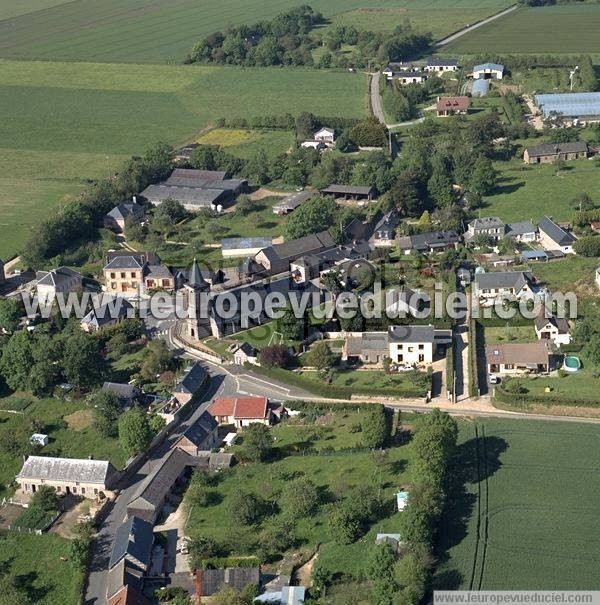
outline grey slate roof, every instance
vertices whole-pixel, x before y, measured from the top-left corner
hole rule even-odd
[[[347,354],[350,356],[356,356],[365,351],[376,351],[387,352],[389,344],[388,333],[384,332],[364,332],[359,336],[353,337],[349,337],[347,341]]]
[[[485,63],[483,64],[479,64],[474,66],[473,70],[474,72],[478,71],[491,70],[504,71],[504,67],[502,64],[490,63]]]
[[[131,587],[141,592],[144,572],[131,564],[128,560],[122,559],[113,567],[111,567],[107,573],[107,592],[106,596],[109,598],[116,594],[122,587],[126,585]]]
[[[222,250],[251,249],[261,249],[272,245],[272,238],[268,237],[237,237],[233,238],[225,238],[221,240],[221,246]]]
[[[196,464],[195,458],[179,448],[174,448],[163,461],[161,465],[146,477],[142,482],[129,503],[128,507],[153,511],[158,513],[157,509],[163,505],[166,497],[170,492],[174,484],[181,475],[187,466],[192,466]]]
[[[438,231],[416,234],[409,236],[399,238],[398,242],[400,249],[412,249],[420,251],[433,250],[451,245],[459,242],[460,238],[457,232],[452,230],[446,231]]]
[[[124,399],[129,400],[135,397],[140,391],[134,386],[126,383],[104,382],[101,390],[106,391],[112,392],[116,394],[120,397]]]
[[[96,484],[105,486],[115,469],[108,461],[37,456],[29,456],[17,476],[20,479],[42,479],[59,482],[78,482]]]
[[[364,195],[366,196],[374,194],[374,188],[369,186],[358,186],[338,184],[330,184],[329,186],[321,190],[321,193],[326,195],[329,194],[360,195]]]
[[[116,529],[112,552],[109,563],[109,570],[123,559],[130,557],[141,563],[144,569],[148,567],[151,557],[153,541],[153,527],[150,523],[134,516],[129,518]]]
[[[123,255],[117,256],[112,259],[108,263],[104,268],[104,270],[113,270],[111,269],[119,270],[124,269],[128,270],[133,269],[139,269],[143,268],[145,261],[139,255],[135,255]]]
[[[39,271],[36,276],[38,285],[57,286],[72,279],[77,276],[81,278],[81,275],[77,272],[65,266],[49,271]]]
[[[247,585],[252,584],[259,585],[260,581],[260,573],[258,567],[244,567],[242,568],[227,568],[198,570],[197,573],[202,575],[202,591],[200,596],[210,596],[218,592],[222,585],[225,584],[234,588],[241,592]]]
[[[133,307],[129,301],[121,297],[117,297],[112,301],[106,302],[98,307],[92,309],[81,321],[82,324],[90,325],[99,328],[105,325],[109,324],[115,320],[120,320],[134,316]]]
[[[523,221],[519,222],[513,223],[507,225],[506,235],[511,237],[520,236],[528,234],[534,233],[538,230],[531,221]]]
[[[545,215],[539,224],[539,229],[545,233],[552,241],[561,246],[567,246],[572,244],[577,240],[574,236],[560,227],[548,217]]]
[[[478,273],[475,276],[475,283],[478,289],[491,289],[514,288],[517,292],[530,282],[531,276],[528,272],[516,271],[508,271],[506,272],[500,272]]]
[[[113,218],[117,220],[125,220],[131,216],[143,214],[144,210],[143,210],[142,206],[136,203],[121,203],[116,206],[108,212],[106,216]]]
[[[194,259],[191,267],[189,272],[188,281],[188,285],[197,288],[203,288],[209,285],[204,278],[201,271],[196,259]]]
[[[274,204],[273,209],[281,211],[291,211],[297,208],[298,206],[307,201],[316,195],[316,192],[307,191],[303,191],[294,193],[285,197],[278,202]]]
[[[551,155],[557,155],[561,153],[586,153],[588,149],[587,143],[579,141],[574,142],[567,142],[558,144],[550,143],[542,144],[527,148],[528,155],[531,157],[535,157]]]
[[[458,66],[460,62],[456,59],[449,58],[429,57],[426,64],[428,66]]]
[[[201,448],[203,445],[206,439],[218,426],[218,424],[214,417],[206,410],[193,424],[186,429],[182,436],[191,441],[196,447]]]
[[[431,325],[414,325],[410,326],[390,326],[388,329],[389,342],[425,343],[429,342],[433,343],[435,340],[435,328]]]
[[[505,226],[504,222],[498,217],[493,216],[491,217],[485,217],[477,218],[473,220],[468,225],[476,230],[481,229],[485,229],[496,228],[503,229]]]
[[[226,171],[217,171],[175,168],[165,183],[169,185],[180,186],[190,186],[188,187],[200,186],[205,180],[223,180],[227,178],[228,174]]]
[[[165,185],[150,185],[140,194],[154,204],[159,204],[167,199],[174,199],[180,202],[184,205],[190,205],[202,207],[209,207],[217,204],[222,200],[227,199],[227,193],[221,188],[178,187]]]
[[[564,318],[560,318],[554,315],[550,317],[546,317],[545,313],[542,311],[535,317],[534,321],[535,327],[539,330],[546,326],[548,324],[550,324],[557,328],[560,334],[568,334],[570,330],[568,321]]]
[[[200,364],[196,362],[188,369],[186,371],[182,378],[180,379],[175,388],[175,392],[181,392],[193,395],[202,385],[208,376],[207,372]]]
[[[293,260],[299,257],[310,253],[314,254],[335,246],[335,242],[328,231],[321,232],[285,242],[280,244],[274,244],[271,248],[278,258],[282,260]],[[269,248],[264,249],[269,251]]]

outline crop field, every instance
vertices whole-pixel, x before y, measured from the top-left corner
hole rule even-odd
[[[0,21],[22,15],[50,8],[67,2],[70,0],[19,0],[18,2],[14,0],[0,0]]]
[[[306,110],[325,115],[359,116],[366,114],[366,84],[363,76],[341,72],[211,67],[0,61],[0,257],[15,254],[29,227],[49,209],[79,192],[87,179],[104,176],[115,171],[128,156],[142,153],[147,146],[159,140],[179,144],[189,140],[219,117],[250,117],[267,114],[297,113]],[[266,139],[237,146],[240,155],[263,144],[270,149],[274,140]],[[285,150],[290,145],[281,140],[278,149]]]
[[[513,12],[462,37],[445,47],[446,51],[458,54],[476,54],[480,53],[567,54],[582,52],[589,53],[600,53],[600,39],[597,34],[600,27],[600,4],[587,4],[579,5],[571,4],[567,6],[524,8]]]
[[[87,60],[114,62],[182,62],[194,43],[201,37],[231,25],[248,24],[273,17],[280,12],[302,4],[297,0],[251,0],[241,3],[237,0],[206,0],[200,3],[194,0],[76,0],[42,10],[25,14],[0,22],[0,57]],[[400,24],[407,14],[419,29],[433,28],[447,32],[495,12],[511,2],[504,0],[378,0],[378,8],[406,9],[395,22]],[[314,0],[309,4],[329,18],[365,7],[365,0]],[[28,0],[29,8],[52,6],[57,0]],[[11,0],[0,0],[0,11],[6,5],[7,16],[19,14],[8,6]],[[363,15],[359,14],[357,26],[362,27]],[[444,25],[446,10],[448,22]]]
[[[437,587],[482,590],[507,589],[574,589],[591,590],[597,588],[597,569],[600,562],[600,529],[595,521],[597,514],[597,496],[600,480],[597,470],[600,463],[600,452],[596,446],[600,435],[600,427],[595,425],[530,421],[490,420],[461,423],[459,454],[455,481],[441,526],[440,565],[436,580]]]
[[[511,2],[493,1],[462,0],[450,3],[443,0],[430,0],[423,2],[400,2],[398,6],[382,7],[363,7],[335,15],[331,19],[333,25],[353,26],[360,30],[371,31],[391,31],[398,25],[409,21],[417,31],[432,33],[434,39],[440,39],[458,30],[467,25],[484,19],[508,6]]]
[[[485,198],[484,206],[486,215],[497,215],[507,222],[531,219],[537,221],[545,214],[553,216],[557,220],[568,220],[575,210],[571,202],[579,193],[588,192],[591,196],[600,186],[600,171],[595,161],[586,160],[570,162],[558,173],[553,165],[543,165],[527,166],[518,158],[508,163],[499,161],[496,166],[500,173],[500,180],[494,192]]]
[[[217,128],[202,135],[197,139],[198,143],[206,145],[218,145],[224,148],[229,152],[241,158],[248,158],[261,149],[269,156],[273,156],[284,153],[293,145],[294,137],[292,133],[288,131],[274,130],[270,131],[264,130],[248,130],[224,128]]]

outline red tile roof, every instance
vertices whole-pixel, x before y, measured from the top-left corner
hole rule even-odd
[[[440,97],[437,102],[437,111],[445,111],[449,110],[456,111],[464,111],[468,109],[470,105],[470,101],[469,97],[463,96],[458,96],[456,97]]]
[[[146,598],[133,588],[127,585],[123,585],[113,596],[108,599],[108,605],[150,605],[150,602]]]
[[[267,415],[268,399],[265,397],[222,397],[215,400],[208,411],[214,416],[232,416],[238,419],[264,419]]]

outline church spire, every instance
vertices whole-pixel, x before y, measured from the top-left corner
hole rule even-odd
[[[209,285],[204,278],[195,257],[194,259],[189,273],[188,285],[195,288],[205,288]]]

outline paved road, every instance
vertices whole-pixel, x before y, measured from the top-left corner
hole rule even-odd
[[[441,40],[435,43],[438,46],[445,45],[491,22],[512,12],[518,8],[518,5],[514,5],[481,21],[472,25],[468,26]]]
[[[386,123],[382,107],[382,101],[379,88],[380,76],[380,71],[375,73],[371,74],[370,87],[371,107],[373,115],[382,123],[386,125]]]

